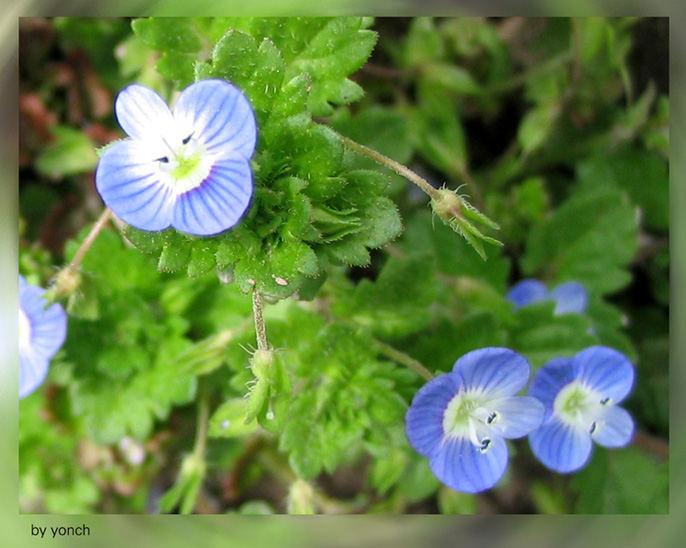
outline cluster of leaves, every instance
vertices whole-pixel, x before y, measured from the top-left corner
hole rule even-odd
[[[224,78],[244,90],[255,111],[259,129],[259,143],[253,162],[257,190],[250,211],[237,229],[213,238],[194,238],[171,231],[153,235],[129,228],[125,234],[141,250],[159,255],[159,271],[185,270],[194,277],[216,268],[233,279],[245,293],[254,287],[267,296],[281,299],[299,290],[307,278],[324,277],[328,263],[366,266],[370,261],[369,249],[378,248],[399,235],[402,225],[395,205],[383,193],[389,182],[376,172],[345,167],[343,146],[335,134],[312,121],[312,117],[332,114],[335,105],[352,103],[362,97],[363,89],[347,77],[365,63],[377,40],[376,33],[365,28],[369,22],[361,18],[217,19],[184,20],[153,18],[134,21],[133,30],[144,44],[163,52],[157,70],[183,87],[197,79]],[[202,62],[196,57],[206,43],[213,44],[210,58]]]
[[[221,491],[230,508],[247,513],[301,508],[375,512],[432,511],[451,513],[480,511],[484,499],[449,491],[432,475],[425,460],[409,448],[402,429],[405,409],[423,382],[406,364],[414,358],[433,373],[445,372],[468,350],[504,345],[526,355],[534,368],[597,343],[613,346],[637,363],[639,382],[628,405],[642,432],[667,435],[668,179],[668,102],[655,85],[633,90],[629,60],[636,20],[591,19],[521,20],[313,18],[264,19],[244,18],[176,19],[136,19],[126,34],[118,24],[96,25],[69,19],[58,21],[66,44],[117,43],[117,57],[98,60],[112,91],[134,78],[168,96],[199,78],[225,78],[245,90],[258,117],[259,143],[253,162],[256,191],[251,209],[235,229],[213,238],[198,238],[173,231],[104,230],[83,259],[79,291],[69,300],[69,339],[51,367],[50,383],[57,395],[46,405],[70,436],[56,436],[51,422],[35,422],[39,398],[22,402],[21,479],[27,508],[86,512],[102,506],[106,490],[81,468],[58,467],[76,454],[80,437],[105,448],[131,437],[144,444],[173,432],[173,441],[156,449],[160,462],[180,463],[176,485],[157,503],[162,510],[193,511],[206,483]],[[664,512],[668,465],[639,446],[616,452],[597,451],[589,467],[569,481],[550,482],[542,472],[520,497],[531,505],[514,508],[497,487],[489,502],[506,511],[585,512]],[[313,118],[323,119],[338,132],[417,170],[437,186],[467,184],[466,192],[500,226],[504,245],[484,261],[465,240],[431,217],[425,199],[398,177],[346,150],[335,133]],[[505,296],[509,286],[522,277],[537,277],[551,286],[573,279],[589,289],[590,305],[584,314],[555,315],[552,302],[540,302],[515,312]],[[36,284],[47,279],[52,258],[41,245],[21,247],[20,268]],[[249,292],[255,287],[270,299],[263,309],[270,348],[256,349]],[[207,456],[197,450],[181,461],[193,442],[196,400],[208,407]],[[287,483],[291,494],[288,505],[259,489],[266,477]],[[64,261],[69,262],[87,234],[87,227],[64,248]],[[26,238],[37,236],[38,213],[27,218]],[[146,503],[119,501],[122,511],[140,511]],[[163,481],[170,485],[176,465],[166,465]],[[153,480],[147,477],[139,493],[154,493]],[[637,469],[645,472],[644,483],[632,485]],[[74,487],[59,491],[60,477]]]

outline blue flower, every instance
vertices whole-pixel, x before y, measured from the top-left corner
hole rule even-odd
[[[20,274],[19,282],[19,398],[23,398],[35,390],[43,381],[47,374],[49,361],[62,345],[66,336],[67,317],[62,307],[56,303],[46,308],[47,302],[41,297],[46,293],[44,289],[29,285]]]
[[[532,303],[544,300],[553,300],[556,304],[555,313],[556,315],[568,313],[583,313],[586,309],[588,302],[588,294],[584,286],[577,282],[568,282],[558,285],[549,292],[544,283],[537,280],[531,279],[525,279],[514,285],[507,294],[506,298],[514,304],[516,309],[526,306]]]
[[[428,458],[430,467],[439,480],[456,491],[474,493],[489,489],[503,476],[509,456],[504,438],[519,438],[525,436],[541,424],[544,414],[543,404],[531,397],[514,397],[528,382],[531,367],[525,358],[513,351],[505,348],[484,348],[467,353],[456,361],[452,372],[440,375],[430,381],[417,392],[406,414],[406,435],[411,446],[420,454]]]
[[[173,227],[180,231],[196,235],[213,235],[233,227],[247,210],[253,193],[253,183],[250,160],[256,145],[257,133],[254,113],[246,97],[238,88],[226,81],[213,79],[199,81],[189,86],[180,94],[172,112],[160,96],[145,86],[133,84],[121,91],[114,102],[117,121],[130,138],[115,142],[105,148],[97,167],[95,177],[97,189],[106,205],[125,222],[142,230],[155,231]]]
[[[632,388],[634,380],[634,368],[625,356],[612,348],[595,346],[586,349],[570,358],[558,358],[549,362],[536,373],[527,395],[537,398],[546,406],[546,416],[543,424],[529,436],[530,445],[537,458],[547,467],[558,472],[567,473],[580,469],[589,461],[593,441],[602,446],[613,448],[625,446],[631,441],[634,430],[634,423],[629,413],[616,405],[626,398]]]

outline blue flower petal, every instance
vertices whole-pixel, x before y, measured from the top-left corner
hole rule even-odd
[[[520,308],[537,301],[547,298],[547,288],[542,282],[532,279],[527,279],[519,282],[511,288],[506,297],[510,301],[514,304],[516,308]]]
[[[590,458],[592,447],[591,435],[587,430],[564,423],[555,416],[550,421],[542,425],[529,436],[530,445],[535,455],[546,467],[561,473],[570,473],[582,468]]]
[[[600,445],[611,448],[623,447],[629,444],[633,436],[634,430],[634,422],[631,416],[627,411],[620,407],[614,406],[608,406],[602,410],[599,420],[599,425],[592,435],[593,440]]]
[[[553,412],[555,398],[561,389],[576,378],[578,370],[574,365],[574,358],[558,358],[550,361],[540,369],[536,373],[528,391],[528,395],[533,397],[540,401],[545,407],[546,411],[545,420],[549,418]]]
[[[142,140],[159,139],[167,135],[175,126],[171,111],[163,99],[151,89],[139,84],[131,84],[119,93],[115,101],[115,112],[118,123],[131,138]]]
[[[252,156],[256,145],[257,133],[255,116],[247,98],[237,87],[223,80],[211,79],[196,82],[185,89],[181,94],[174,108],[174,118],[185,126],[191,127],[195,136],[204,142],[209,152],[221,154],[222,150],[237,151],[243,158],[248,159]]]
[[[579,380],[603,396],[612,398],[614,403],[620,402],[628,395],[632,388],[634,380],[634,368],[625,356],[612,348],[600,346],[594,346],[579,352],[574,358],[580,370]]]
[[[415,395],[405,417],[406,423],[406,435],[411,446],[420,454],[426,457],[430,457],[438,451],[444,438],[443,424],[444,414],[448,404],[459,391],[462,385],[462,380],[460,376],[454,373],[448,373],[437,376],[422,387]]]
[[[22,398],[34,391],[43,381],[47,373],[50,359],[63,344],[66,337],[67,318],[62,306],[56,303],[45,309],[46,302],[43,298],[44,289],[27,284],[23,277],[19,275],[19,306],[28,324],[28,335],[20,335],[19,354],[19,397]]]
[[[202,236],[214,235],[233,227],[246,211],[252,198],[253,182],[249,161],[255,149],[257,136],[256,120],[250,104],[245,95],[233,85],[223,80],[214,79],[199,81],[189,86],[180,94],[173,114],[159,95],[152,90],[140,85],[127,86],[117,97],[115,108],[118,120],[131,139],[115,143],[104,150],[96,171],[96,185],[106,205],[125,222],[142,230],[157,231],[172,226],[181,231]]]
[[[106,205],[125,222],[140,229],[152,231],[161,230],[171,226],[174,201],[174,191],[161,181],[156,164],[142,154],[140,143],[129,140],[112,143],[103,153],[98,164],[95,175],[96,187]]]
[[[62,345],[66,337],[66,327],[67,317],[62,306],[56,303],[45,309],[46,301],[42,298],[45,293],[45,289],[27,284],[22,276],[19,276],[19,305],[29,321],[31,330],[31,350],[36,355],[48,358],[52,357]]]
[[[210,235],[219,233],[233,227],[242,217],[250,203],[253,188],[252,181],[252,176],[248,160],[237,156],[219,161],[213,166],[211,174],[200,186],[179,196],[174,211],[173,226],[181,231],[197,235]]]
[[[459,358],[454,367],[453,371],[461,373],[464,378],[466,389],[479,390],[489,394],[494,398],[513,395],[520,391],[526,384],[529,379],[530,371],[530,366],[527,360],[519,354],[507,348],[490,347],[472,351]]]
[[[486,452],[482,452],[466,438],[450,438],[446,440],[442,448],[430,460],[430,468],[439,480],[452,489],[467,493],[476,493],[493,487],[503,475],[508,461],[508,454],[506,445],[503,439],[494,436]]]
[[[501,436],[510,439],[519,438],[525,436],[540,426],[543,420],[545,412],[543,404],[533,397],[506,397],[490,401],[489,408],[497,412],[498,416],[497,421],[492,424],[491,428],[499,432]]]
[[[31,340],[32,348],[37,355],[49,358],[53,356],[62,345],[66,337],[66,315],[63,309],[59,304],[55,303],[45,310],[41,310],[41,314],[32,318],[31,327],[32,327]]]
[[[577,282],[566,282],[556,287],[550,292],[550,296],[556,303],[555,314],[576,313],[583,313],[586,309],[588,302],[588,294],[584,286]]]
[[[19,399],[24,398],[41,385],[47,375],[49,363],[49,358],[37,354],[29,350],[19,349]]]

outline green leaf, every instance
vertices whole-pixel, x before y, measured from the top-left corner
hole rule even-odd
[[[655,111],[645,127],[642,135],[646,148],[659,154],[665,159],[669,159],[669,143],[670,139],[669,128],[669,99],[662,94],[658,99],[655,106]]]
[[[299,172],[301,177],[311,183],[304,191],[312,197],[327,198],[332,195],[328,193],[322,194],[316,194],[317,185],[322,181],[335,174],[340,170],[343,153],[343,147],[339,139],[326,127],[318,125],[309,128],[306,132],[300,135],[292,145],[300,149],[298,155],[293,158],[292,168],[295,172]],[[336,192],[340,191],[340,186],[337,186]]]
[[[541,301],[522,308],[516,314],[517,324],[510,328],[507,346],[524,355],[531,363],[533,368],[537,369],[552,359],[562,357],[571,356],[587,347],[597,344],[595,336],[589,333],[591,325],[588,319],[581,315],[572,313],[559,315],[554,315],[555,302],[550,301]]]
[[[159,258],[158,269],[161,272],[175,272],[186,268],[191,258],[192,248],[191,244],[178,233],[174,231],[170,231],[170,241],[164,244],[162,251]]]
[[[113,294],[121,292],[132,291],[139,294],[149,294],[158,288],[159,280],[159,274],[151,268],[154,264],[149,257],[145,256],[126,246],[119,236],[110,230],[102,230],[83,259],[81,269],[86,279],[90,279],[92,283],[91,289],[100,294]],[[92,227],[88,225],[79,233],[75,239],[68,241],[65,247],[65,260],[71,261],[90,232]],[[121,268],[122,264],[126,264],[126,268]]]
[[[358,86],[348,81],[346,77],[362,67],[369,57],[377,39],[377,33],[362,28],[362,18],[343,17],[330,20],[319,30],[289,64],[287,74],[289,78],[300,72],[310,73],[312,80],[312,88],[310,94],[309,106],[314,116],[329,115],[333,110],[328,103],[346,104],[360,98]]]
[[[427,82],[460,95],[477,95],[482,92],[481,88],[468,71],[460,66],[437,62],[431,62],[422,68],[422,76],[426,78]]]
[[[370,254],[368,250],[362,243],[355,241],[347,241],[345,242],[334,242],[327,246],[326,251],[332,259],[340,264],[359,266],[367,266],[370,261]]]
[[[543,220],[548,203],[548,197],[546,193],[544,180],[539,177],[534,177],[523,180],[522,183],[513,189],[513,202],[519,216],[524,220],[531,223],[541,222]]]
[[[356,238],[360,238],[365,246],[371,248],[378,248],[388,243],[397,237],[402,232],[402,223],[396,206],[390,199],[383,197],[378,197],[368,203],[360,210],[362,223],[360,232]]]
[[[628,193],[634,203],[640,207],[643,212],[646,226],[652,230],[665,231],[669,229],[669,179],[667,163],[658,155],[631,147],[627,147],[613,154],[594,155],[578,164],[576,171],[579,183],[584,189],[589,190],[600,186],[622,189]]]
[[[218,41],[213,51],[211,63],[199,64],[196,69],[196,78],[223,78],[238,86],[248,97],[253,107],[257,111],[258,125],[262,126],[268,117],[271,105],[280,88],[284,78],[285,66],[281,53],[269,39],[265,38],[259,43],[252,37],[240,31],[231,30]]]
[[[194,68],[197,58],[196,52],[201,51],[202,43],[193,19],[188,18],[172,17],[152,17],[144,19],[137,19],[132,22],[132,27],[135,34],[143,43],[153,49],[163,52],[162,56],[155,66],[156,70],[168,79],[178,81],[180,88],[184,88],[194,81]]]
[[[213,414],[209,423],[208,434],[212,437],[242,437],[254,433],[258,426],[257,422],[247,420],[247,416],[246,401],[241,398],[236,398],[225,401]]]
[[[175,52],[166,52],[158,62],[155,67],[160,74],[171,80],[177,80],[179,89],[184,89],[195,81],[194,74],[194,65],[196,61],[196,56]]]
[[[525,154],[529,154],[541,148],[549,137],[557,120],[560,113],[559,105],[554,103],[549,104],[543,104],[535,107],[526,113],[519,126],[517,133],[517,140]]]
[[[575,509],[577,513],[594,514],[665,514],[669,512],[669,465],[667,461],[659,462],[633,447],[611,451],[597,446],[590,464],[573,478],[572,485],[579,497]]]
[[[35,166],[39,172],[49,177],[57,179],[74,175],[93,171],[97,163],[97,158],[94,145],[91,141],[82,131],[65,126],[55,126],[52,130],[54,140],[37,156]]]
[[[137,248],[144,253],[153,253],[161,250],[169,235],[167,231],[158,231],[154,232],[144,231],[131,226],[132,225],[125,225],[123,232],[124,237]]]
[[[413,67],[420,66],[430,61],[441,57],[444,53],[444,46],[440,35],[436,30],[433,18],[425,17],[418,17],[412,19],[407,37],[404,43],[402,64],[407,67]]]
[[[432,372],[441,371],[446,372],[451,370],[457,359],[470,351],[481,348],[490,347],[507,346],[508,339],[506,330],[501,326],[492,313],[481,311],[474,311],[457,320],[450,318],[446,318],[433,324],[431,331],[424,334],[413,344],[412,355],[427,367]]]
[[[190,257],[187,268],[187,272],[190,277],[196,278],[210,271],[214,268],[216,263],[215,256],[217,244],[216,245],[216,240],[210,240],[206,240],[207,245],[203,246],[196,245],[192,247]]]
[[[417,502],[427,498],[435,492],[441,485],[439,481],[429,468],[428,459],[414,454],[413,458],[405,469],[398,484],[397,491],[406,498],[408,502]]]
[[[22,494],[19,507],[28,510],[40,507],[47,511],[62,513],[94,513],[102,498],[102,494],[91,471],[87,471],[81,466],[75,465],[83,451],[77,436],[69,435],[55,427],[54,422],[35,419],[45,407],[45,399],[33,396],[19,401],[18,449],[19,453],[19,489]],[[51,365],[51,374],[54,370],[54,361]]]
[[[580,29],[579,36],[580,36],[579,45],[582,63],[586,65],[592,65],[597,62],[597,58],[606,56],[603,49],[607,47],[609,28],[607,20],[600,17],[590,17],[579,21],[578,24]]]
[[[271,109],[271,119],[282,119],[301,114],[306,111],[306,104],[311,84],[311,76],[307,73],[303,73],[295,76],[288,81],[284,83],[274,100]]]
[[[212,335],[203,340],[196,342],[185,350],[174,359],[168,366],[184,375],[193,375],[195,376],[213,371],[225,363],[225,348],[227,343],[233,339],[235,335],[235,331],[229,329]]]
[[[452,99],[444,90],[425,79],[420,79],[418,83],[418,101],[419,109],[409,111],[411,125],[410,134],[413,139],[413,143],[427,161],[447,174],[454,177],[459,177],[466,171],[468,163],[468,154],[464,128],[457,110]]]
[[[408,461],[407,452],[400,449],[394,449],[389,457],[375,459],[372,463],[369,470],[369,483],[378,493],[382,495],[388,491],[392,486],[396,484],[403,474]]]
[[[159,511],[168,513],[172,512],[178,507],[179,513],[184,514],[190,514],[195,507],[196,501],[207,470],[207,466],[203,458],[191,453],[182,461],[179,476],[176,481],[174,486],[165,493],[158,501]]]
[[[156,18],[139,19],[132,21],[133,32],[145,43],[152,48],[162,51],[172,51],[182,53],[193,53],[199,51],[201,47],[201,43],[192,19],[172,17],[154,17]]]
[[[465,493],[461,493],[445,487],[439,489],[438,500],[439,507],[441,514],[454,514],[458,515],[465,514],[477,514],[477,502],[475,496]]]
[[[181,376],[168,363],[187,347],[184,340],[166,335],[166,341],[157,354],[148,347],[142,352],[119,353],[119,368],[128,365],[127,381],[118,380],[116,386],[111,382],[114,372],[112,362],[108,364],[107,375],[102,369],[107,364],[102,361],[106,355],[105,351],[91,353],[86,359],[91,368],[95,363],[102,371],[81,376],[72,386],[71,395],[75,415],[82,417],[83,423],[89,435],[100,443],[115,443],[128,435],[144,440],[151,433],[155,418],[165,419],[174,404],[188,403],[195,396],[195,377]],[[99,340],[99,345],[106,349],[112,349],[116,342]],[[131,371],[135,367],[144,367],[145,371],[132,376]],[[78,330],[78,326],[72,321],[69,329]],[[76,334],[72,337],[78,341],[84,336]],[[76,356],[73,348],[69,355]]]
[[[279,442],[281,450],[288,453],[290,464],[298,475],[306,479],[312,479],[323,470],[333,471],[344,462],[351,462],[362,454],[365,442],[376,432],[393,432],[398,440],[402,440],[402,419],[406,406],[394,396],[384,402],[372,415],[369,410],[373,402],[392,390],[396,368],[387,363],[377,361],[376,349],[367,336],[347,326],[336,323],[325,325],[319,315],[293,305],[286,307],[282,322],[270,322],[268,326],[272,343],[288,349],[284,356],[290,372],[299,380],[295,393],[288,397],[292,400]],[[293,330],[292,325],[298,325],[298,330]]]
[[[532,229],[527,240],[525,253],[521,262],[523,272],[527,275],[560,281],[573,280],[580,282],[592,293],[606,294],[619,290],[629,282],[630,276],[626,269],[637,249],[637,218],[635,209],[623,193],[615,189],[600,187],[591,192],[576,192],[546,221]]]
[[[86,282],[87,300],[97,307],[97,315],[86,315],[85,319],[70,317],[69,335],[64,347],[69,359],[67,365],[74,380],[70,383],[69,392],[74,413],[82,423],[89,436],[101,443],[114,443],[129,435],[143,440],[151,433],[155,419],[165,419],[172,407],[190,401],[195,393],[195,370],[209,365],[213,359],[222,359],[211,343],[200,343],[191,351],[192,344],[184,336],[189,324],[183,317],[163,314],[159,301],[162,289],[172,281],[156,272],[150,258],[125,245],[121,238],[112,232],[104,230],[92,244],[81,265]],[[86,227],[77,241],[67,243],[66,256],[70,259],[79,247],[78,242],[90,232]],[[208,360],[198,363],[199,353]]]
[[[362,325],[383,336],[398,336],[422,330],[432,320],[432,306],[436,293],[436,286],[433,274],[435,265],[430,255],[419,253],[403,259],[390,257],[378,277],[374,282],[365,279],[361,281],[350,295],[339,300],[334,310],[336,314],[349,317],[357,324]]]

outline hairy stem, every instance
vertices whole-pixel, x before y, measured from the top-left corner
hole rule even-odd
[[[380,353],[385,355],[398,363],[406,366],[428,381],[432,380],[434,376],[431,372],[418,361],[412,358],[406,354],[380,341],[376,340],[375,343]]]
[[[262,296],[256,288],[253,288],[252,297],[253,315],[254,319],[257,343],[258,350],[269,350],[269,345],[267,340],[266,329],[263,314],[263,307]]]
[[[67,270],[75,272],[92,244],[95,240],[109,219],[112,213],[110,209],[106,208],[102,213],[81,245],[70,264],[67,266]]]
[[[205,385],[203,379],[199,379],[198,398],[198,407],[196,423],[196,435],[193,452],[194,456],[198,459],[203,459],[206,447],[208,433],[209,413],[209,396]]]
[[[437,190],[430,183],[413,171],[401,164],[374,150],[352,140],[332,130],[346,147],[373,160],[382,165],[387,167],[416,185],[431,198],[435,200],[440,199],[440,195]]]

